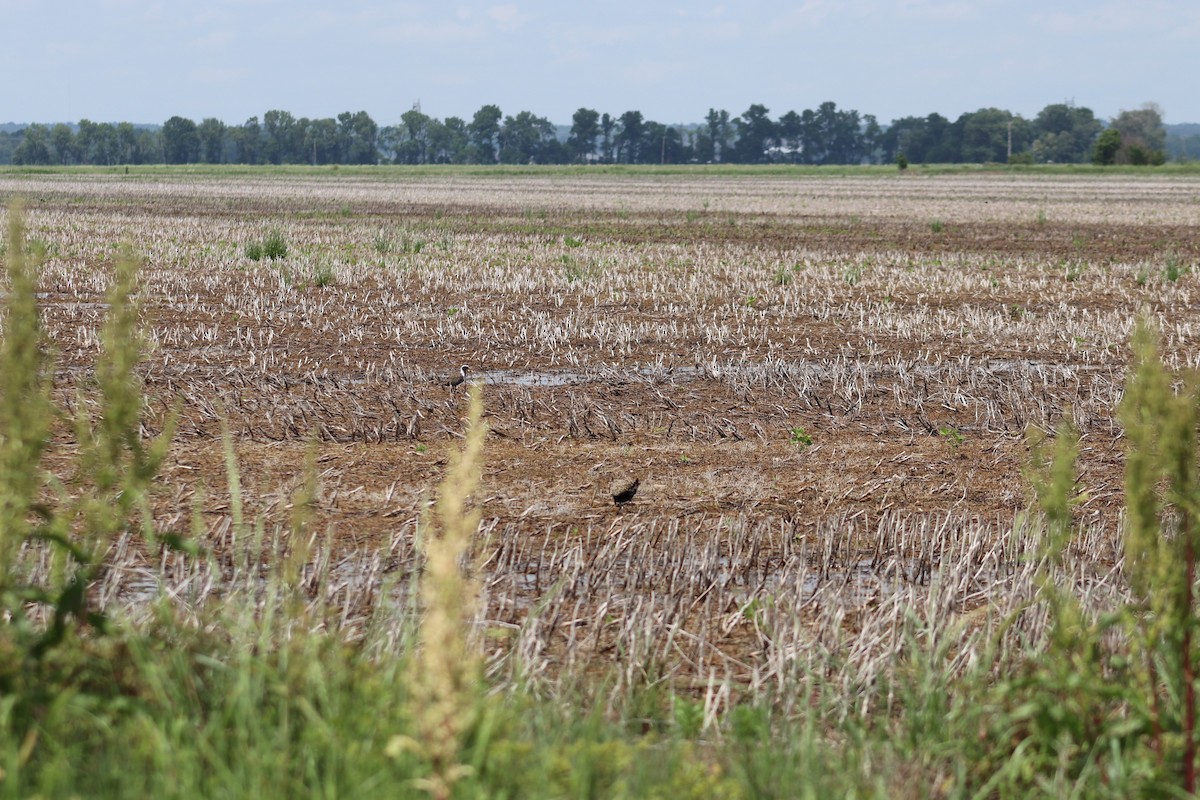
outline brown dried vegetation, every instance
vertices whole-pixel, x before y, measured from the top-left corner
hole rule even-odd
[[[1120,427],[1115,419],[1135,316],[1144,307],[1163,332],[1167,366],[1196,367],[1199,181],[1185,179],[956,177],[835,179],[603,176],[402,178],[121,179],[102,176],[2,176],[0,194],[27,197],[30,237],[49,249],[40,287],[47,334],[58,354],[57,399],[69,408],[96,352],[114,244],[127,236],[144,259],[140,299],[149,351],[143,366],[149,428],[160,426],[175,397],[183,408],[154,515],[160,531],[197,531],[211,559],[150,552],[128,534],[117,541],[100,599],[135,609],[162,587],[184,608],[213,601],[256,574],[228,497],[220,428],[225,419],[234,438],[245,510],[286,551],[292,499],[304,482],[305,451],[316,440],[317,493],[311,509],[311,558],[298,587],[348,638],[366,637],[374,611],[391,598],[405,603],[418,520],[460,434],[466,399],[440,383],[463,362],[483,386],[488,436],[479,505],[483,597],[477,614],[492,674],[540,678],[616,662],[626,684],[665,677],[703,693],[713,715],[740,688],[761,688],[827,667],[831,652],[855,668],[847,696],[876,671],[890,669],[912,620],[963,640],[954,657],[967,660],[989,631],[960,621],[985,605],[1004,613],[1035,594],[1038,545],[1021,521],[1027,426],[1050,430],[1067,414],[1082,434],[1079,519],[1086,531],[1066,559],[1064,576],[1100,605],[1119,592]],[[269,229],[287,237],[287,259],[251,262],[242,249]],[[641,476],[636,502],[617,510],[607,490],[615,475]],[[64,428],[53,448],[64,460],[74,444]],[[788,433],[799,427],[812,439],[801,446]]]

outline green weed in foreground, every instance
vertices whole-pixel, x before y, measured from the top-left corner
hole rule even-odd
[[[1197,641],[1196,564],[1200,546],[1200,483],[1197,472],[1197,425],[1200,414],[1200,384],[1195,375],[1171,376],[1158,358],[1150,329],[1142,322],[1133,339],[1134,359],[1120,411],[1126,434],[1126,490],[1125,571],[1132,594],[1130,601],[1107,615],[1088,614],[1070,588],[1050,573],[1074,544],[1072,508],[1080,500],[1075,471],[1079,435],[1066,423],[1060,430],[1052,458],[1035,445],[1034,481],[1047,532],[1046,566],[1042,574],[1042,598],[1050,618],[1049,647],[1044,653],[1031,653],[989,691],[987,734],[993,750],[979,762],[993,772],[984,786],[1052,796],[1174,796],[1194,794],[1197,787],[1196,669],[1200,651]]]
[[[131,616],[101,617],[83,589],[99,579],[113,535],[129,531],[153,546],[169,543],[149,526],[146,504],[168,436],[141,440],[133,257],[119,258],[101,359],[72,416],[53,407],[35,293],[37,261],[23,244],[19,212],[11,212],[0,370],[0,603],[8,621],[0,629],[0,795],[8,797],[419,797],[596,798],[919,797],[1177,797],[1195,788],[1196,556],[1200,541],[1196,440],[1200,381],[1166,373],[1145,327],[1139,329],[1121,416],[1127,441],[1126,590],[1117,606],[1100,614],[1081,602],[1067,556],[1081,545],[1075,522],[1077,433],[1062,426],[1051,455],[1039,447],[1031,473],[1039,510],[1020,531],[1043,542],[1038,597],[1002,620],[987,606],[962,614],[953,625],[979,627],[981,644],[972,663],[962,664],[950,637],[916,614],[899,615],[890,634],[904,644],[893,670],[857,674],[832,645],[824,667],[804,676],[730,688],[727,701],[710,708],[692,686],[677,693],[653,670],[635,681],[597,667],[583,678],[510,681],[486,668],[472,616],[479,584],[466,557],[479,520],[468,504],[483,453],[480,399],[474,396],[463,450],[440,489],[437,509],[420,527],[423,557],[410,580],[408,602],[380,600],[359,640],[345,641],[324,593],[313,599],[299,591],[299,577],[313,562],[306,509],[318,492],[313,462],[291,504],[296,513],[288,531],[245,517],[232,438],[226,431],[228,500],[238,544],[232,563],[193,551],[177,557],[218,577],[219,603],[162,596]],[[74,426],[80,454],[76,470],[56,484],[40,466],[57,420]],[[1030,615],[1045,619],[1045,637],[1005,638]],[[769,649],[771,632],[765,608],[747,609]]]
[[[5,296],[0,368],[0,610],[8,620],[0,631],[0,649],[13,657],[0,665],[0,690],[9,689],[19,698],[27,670],[81,626],[103,635],[108,620],[89,598],[86,588],[104,573],[106,553],[114,537],[123,530],[138,530],[149,543],[159,541],[151,526],[148,495],[171,438],[172,422],[156,440],[144,441],[141,432],[142,386],[135,369],[140,356],[140,339],[136,330],[137,308],[133,301],[138,264],[126,247],[116,261],[116,278],[108,294],[109,313],[101,334],[101,350],[90,385],[80,386],[72,421],[77,445],[74,473],[65,487],[43,471],[41,464],[56,414],[49,397],[49,379],[53,369],[43,339],[36,301],[37,260],[26,251],[20,206],[10,208],[6,264],[9,293]],[[49,561],[32,571],[17,560],[23,547],[42,545],[48,548]],[[159,543],[174,546],[183,544],[169,534]],[[91,397],[99,398],[99,409],[88,408]]]

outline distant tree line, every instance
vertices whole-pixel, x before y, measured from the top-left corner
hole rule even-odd
[[[873,115],[836,107],[831,101],[801,112],[788,111],[772,120],[767,107],[755,103],[739,116],[711,108],[700,125],[667,125],[647,119],[637,110],[614,116],[583,107],[574,112],[569,130],[525,110],[509,117],[497,105],[484,105],[469,121],[459,117],[433,118],[415,107],[401,115],[399,124],[381,127],[364,111],[343,113],[334,118],[297,118],[287,111],[273,110],[235,126],[210,117],[198,122],[176,115],[157,128],[82,120],[77,124],[33,125],[0,134],[0,163],[27,165],[206,164],[598,164],[766,163],[826,164],[986,162],[1140,164],[1163,163],[1167,152],[1161,109],[1152,104],[1121,113],[1106,126],[1090,109],[1063,103],[1045,106],[1032,121],[999,108],[983,108],[951,120],[936,113],[921,117],[902,117],[883,127]]]

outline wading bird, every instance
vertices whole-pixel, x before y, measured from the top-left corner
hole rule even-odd
[[[469,369],[468,365],[463,364],[460,368],[458,374],[454,375],[442,382],[442,385],[450,387],[451,391],[460,385],[465,382]]]

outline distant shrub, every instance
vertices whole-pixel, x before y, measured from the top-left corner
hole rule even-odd
[[[909,165],[909,163],[905,155],[902,153],[897,155],[896,162],[897,166],[900,171],[903,171],[907,169]]]
[[[246,245],[244,250],[246,257],[253,261],[260,261],[263,257],[263,245],[259,242],[251,242]]]

